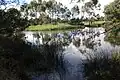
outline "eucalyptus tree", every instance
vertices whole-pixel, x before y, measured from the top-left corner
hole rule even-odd
[[[90,1],[85,3],[85,4],[82,8],[84,13],[88,14],[86,15],[85,15],[89,20],[89,26],[92,22],[92,19],[96,18],[98,14],[96,14],[96,10],[100,10],[101,8],[100,9],[101,5],[97,0],[92,0]]]
[[[62,5],[64,4],[60,3],[56,2],[58,1],[52,0],[46,1],[38,0],[34,0],[29,3],[31,4],[25,4],[21,6],[21,11],[25,11],[24,12],[26,16],[29,15],[27,16],[35,17],[35,18],[40,20],[41,21],[40,24],[49,22],[49,21],[51,17],[51,23],[53,18],[54,19],[63,18],[68,19],[68,16],[69,18],[71,13],[70,10],[66,7]],[[39,13],[39,18],[38,16]],[[46,19],[48,18],[48,20]]]
[[[72,8],[74,10],[73,12],[75,12],[75,13],[77,12],[81,14],[83,13],[83,15],[81,15],[81,18],[83,16],[83,17],[87,15],[84,15],[84,13],[87,13],[88,15],[91,15],[91,14],[94,15],[95,11],[94,11],[95,9],[97,10],[100,9],[100,7],[101,5],[99,4],[98,0],[90,0],[89,2],[88,0],[71,0],[71,3],[72,1],[76,1],[76,3],[79,3],[78,5],[76,5]],[[79,7],[78,6],[79,6]],[[78,10],[78,11],[77,11]]]
[[[65,11],[64,18],[68,21],[71,17],[72,13],[71,13],[70,9],[66,8]]]
[[[39,12],[40,15],[42,13],[40,12],[45,12],[46,8],[45,3],[45,1],[39,0],[34,0],[32,1],[28,4],[26,4],[26,3],[21,6],[21,11],[24,11],[24,13],[29,13],[26,15],[37,18]]]
[[[88,0],[71,0],[71,2],[74,1],[79,2],[83,2]],[[98,2],[98,0],[89,0],[92,1],[95,6]]]
[[[80,6],[76,5],[71,9],[72,14],[72,18],[75,18],[75,16],[79,15],[80,12],[79,7]]]
[[[23,16],[23,18],[28,18],[29,13],[28,9],[29,11],[30,8],[27,3],[24,3],[24,4],[20,6],[20,10]]]
[[[20,10],[23,14],[23,17],[29,17],[27,16],[35,17],[36,15],[35,11],[36,13],[36,1],[31,1],[29,4],[25,3],[24,4],[20,6]]]
[[[65,15],[66,15],[68,11],[66,10],[68,10],[67,7],[63,6],[63,4],[59,2],[57,2],[53,0],[52,1],[48,1],[46,5],[47,6],[48,16],[49,14],[52,19],[56,19],[56,20],[64,17],[65,19]]]
[[[36,0],[34,0],[29,3],[31,4],[28,4],[29,12],[31,14],[28,14],[32,17],[33,17],[37,18],[37,14],[38,10],[37,11],[38,5],[38,4]]]
[[[107,27],[106,25],[106,28],[112,32],[112,36],[114,33],[114,36],[117,36],[120,32],[120,25],[119,27],[120,23],[120,0],[113,0],[115,1],[111,3],[105,7],[104,11],[106,20],[111,21],[113,22],[111,26],[111,24]]]
[[[104,10],[105,15],[107,20],[114,20],[112,21],[117,20],[119,21],[120,19],[120,0],[115,0],[115,1],[106,6]]]
[[[72,14],[70,10],[69,8],[68,10],[68,7],[62,5],[59,9],[58,12],[59,10],[58,14],[58,18],[59,18],[64,22],[68,22],[71,17],[71,13]]]
[[[55,5],[55,4],[53,0],[49,0],[51,1],[46,2],[47,12],[51,19],[53,16],[53,9]],[[52,18],[51,21],[52,23]]]
[[[48,1],[46,4],[47,9],[48,13],[48,14],[50,17],[50,18],[58,20],[56,19],[60,19],[63,18],[64,19],[68,19],[69,16],[70,18],[71,13],[69,9],[61,3],[59,2],[57,2],[53,0],[52,1]]]

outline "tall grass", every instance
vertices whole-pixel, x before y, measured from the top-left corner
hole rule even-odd
[[[99,55],[100,56],[89,57],[87,61],[84,65],[84,70],[85,80],[119,80],[120,78],[120,53],[115,53],[110,56],[107,55],[106,56],[104,52],[103,54]]]

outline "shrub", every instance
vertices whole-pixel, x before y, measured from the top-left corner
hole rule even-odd
[[[101,54],[101,56],[90,57],[84,65],[85,79],[86,80],[119,80],[120,78],[120,54],[118,53],[114,53],[111,58],[110,56],[103,54]]]
[[[58,51],[58,45],[57,44],[53,44],[49,45],[48,44],[44,44],[41,48],[36,48],[35,47],[34,52],[28,54],[24,54],[24,58],[23,56],[24,61],[24,65],[26,70],[28,70],[28,72],[32,72],[36,73],[43,72],[47,72],[55,70],[57,68],[58,60],[58,54],[59,56]]]
[[[60,54],[57,54],[58,48],[59,50],[59,45],[55,44],[47,45],[49,44],[42,45],[38,47],[36,46],[34,46],[36,48],[32,48],[34,47],[29,45],[28,45],[22,40],[16,36],[16,37],[9,38],[1,36],[0,37],[0,45],[1,43],[0,48],[0,71],[3,71],[1,72],[0,73],[0,80],[2,79],[5,80],[9,78],[9,80],[20,80],[18,79],[25,80],[29,80],[27,79],[28,77],[26,76],[30,76],[26,73],[32,72],[33,73],[42,72],[40,73],[44,72],[53,71],[57,68],[58,62],[58,55]],[[15,75],[14,73],[15,71]],[[5,77],[6,76],[8,77]],[[24,78],[26,79],[23,79]]]

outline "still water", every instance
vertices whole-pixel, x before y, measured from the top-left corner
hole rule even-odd
[[[48,73],[41,75],[37,76],[33,75],[32,78],[32,80],[84,80],[83,75],[83,67],[82,63],[86,60],[86,56],[89,54],[95,54],[104,52],[110,54],[115,51],[120,51],[120,46],[114,45],[106,41],[105,40],[106,33],[105,35],[104,31],[105,33],[105,29],[103,28],[92,28],[84,27],[86,28],[77,30],[54,33],[48,32],[47,33],[43,32],[38,32],[24,31],[25,36],[24,38],[26,42],[27,43],[34,46],[37,45],[37,46],[46,44],[50,44],[49,45],[53,43],[61,44],[64,51],[61,53],[65,56],[63,56],[64,64],[66,71],[67,72],[65,72],[61,70],[60,69],[60,73],[62,73],[62,78],[59,74],[59,72],[53,71],[52,73],[46,74]]]

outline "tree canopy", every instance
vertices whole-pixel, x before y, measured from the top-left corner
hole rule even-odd
[[[105,15],[107,20],[120,20],[120,0],[115,0],[115,1],[106,6],[104,10]]]

